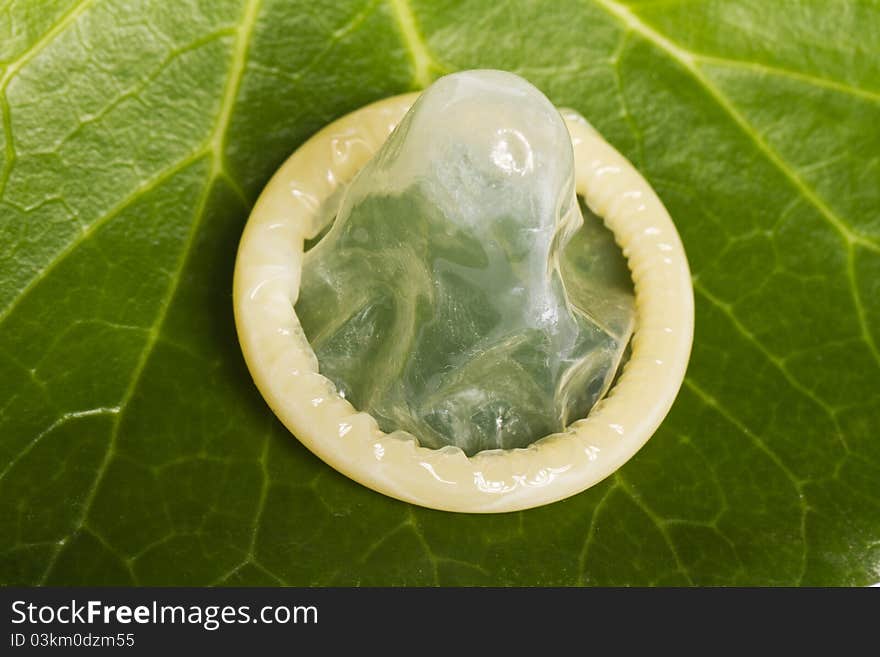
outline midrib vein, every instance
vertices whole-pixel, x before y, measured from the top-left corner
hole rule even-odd
[[[436,68],[434,60],[427,47],[417,25],[415,18],[408,0],[388,0],[394,18],[402,35],[404,44],[409,54],[413,68],[413,81],[419,88],[427,88],[433,81],[432,69]]]
[[[177,291],[194,243],[205,215],[210,194],[216,180],[225,171],[223,162],[226,134],[245,68],[246,56],[261,0],[248,0],[242,17],[230,66],[229,75],[215,128],[208,142],[211,146],[212,164],[195,211],[193,221],[167,289],[158,310],[156,318],[148,333],[146,341],[131,375],[129,384],[123,394],[116,413],[105,453],[74,527],[63,540],[59,541],[58,546],[51,556],[40,582],[45,583],[69,538],[76,535],[83,527],[89,515],[104,477],[114,456],[120,427],[134,397],[150,357],[161,334],[167,315]]]
[[[226,137],[232,113],[244,74],[247,54],[261,3],[261,0],[246,0],[245,9],[239,27],[236,45],[230,65],[229,78],[224,94],[213,137],[210,142],[213,146],[214,160],[222,166],[225,154]]]

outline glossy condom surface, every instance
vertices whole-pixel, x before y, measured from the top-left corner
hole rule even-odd
[[[425,91],[388,140],[346,189],[331,229],[304,257],[300,293],[295,309],[320,364],[320,370],[356,408],[371,413],[384,431],[407,430],[425,447],[459,446],[468,456],[487,449],[524,447],[584,416],[609,387],[630,337],[634,313],[632,299],[613,289],[605,292],[594,271],[577,271],[578,257],[566,259],[569,280],[562,279],[562,253],[584,221],[576,198],[571,137],[557,109],[537,89],[515,74],[481,69],[445,76]],[[603,249],[618,258],[621,274],[629,279],[621,253],[606,232],[604,244],[581,239],[575,243],[588,257]],[[594,294],[569,295],[588,285]]]
[[[299,295],[304,240],[314,237],[322,228],[321,204],[358,172],[383,143],[418,95],[408,94],[372,104],[328,126],[300,148],[278,171],[257,202],[242,238],[235,274],[234,304],[240,341],[253,378],[274,412],[305,445],[334,468],[377,491],[426,507],[467,512],[504,512],[537,506],[575,494],[609,475],[633,455],[653,433],[669,409],[683,379],[693,334],[693,297],[686,257],[672,222],[659,200],[639,174],[576,113],[563,111],[573,147],[577,191],[610,228],[627,257],[635,284],[637,321],[630,360],[608,396],[599,402],[586,418],[523,449],[485,451],[468,458],[459,448],[428,449],[402,432],[383,434],[372,417],[336,394],[330,381],[318,373],[318,362],[293,309]]]

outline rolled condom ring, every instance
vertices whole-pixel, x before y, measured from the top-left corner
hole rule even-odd
[[[256,384],[275,414],[304,445],[337,470],[379,492],[426,507],[463,512],[506,512],[546,504],[580,492],[614,472],[646,442],[668,412],[683,380],[693,336],[693,295],[685,252],[670,217],[644,178],[575,111],[560,110],[568,134],[552,124],[560,118],[538,90],[514,75],[493,71],[471,71],[440,78],[408,116],[419,94],[405,94],[371,104],[330,124],[301,146],[277,171],[254,206],[240,244],[234,283],[234,310],[243,353]],[[370,402],[390,433],[381,431],[375,417],[352,406],[344,390],[318,372],[319,363],[295,310],[303,283],[303,304],[321,310],[322,293],[328,317],[339,311],[340,299],[356,295],[360,275],[340,276],[361,250],[371,272],[389,267],[384,276],[418,278],[420,270],[392,266],[400,251],[378,257],[369,238],[382,232],[382,212],[368,213],[370,191],[380,188],[388,199],[401,199],[420,180],[421,215],[435,202],[459,223],[450,231],[449,245],[476,240],[494,246],[475,252],[501,264],[506,256],[516,266],[500,268],[508,278],[486,283],[500,295],[506,287],[526,288],[524,312],[516,315],[514,336],[539,336],[525,349],[547,349],[524,382],[542,380],[536,390],[554,389],[556,397],[543,400],[564,417],[575,391],[590,389],[589,414],[529,444],[500,421],[509,417],[511,426],[547,426],[539,413],[498,412],[498,433],[482,429],[469,434],[461,421],[451,422],[430,413],[451,397],[473,401],[475,394],[459,384],[468,378],[433,379],[427,393],[424,383],[391,386]],[[635,288],[635,327],[629,360],[604,398],[629,331],[601,330],[568,317],[556,290],[554,251],[578,228],[579,214],[566,174],[573,157],[575,190],[611,230],[627,261]],[[444,262],[460,260],[461,253],[445,251],[441,223],[419,225],[418,240],[428,234]],[[482,369],[492,377],[515,380],[511,390],[527,387],[504,369],[517,359],[507,352]],[[339,206],[339,220],[306,257],[303,244],[324,231]],[[518,190],[517,183],[524,176],[547,186],[547,192]],[[475,225],[486,200],[498,224]],[[471,110],[473,121],[462,121],[457,103],[475,102],[484,104]],[[454,295],[455,285],[444,288],[442,276],[435,282],[438,299]],[[432,346],[403,341],[398,350],[413,345],[415,361],[426,362],[418,350]],[[557,318],[543,336],[539,310]],[[581,364],[598,349],[601,367],[592,369]],[[525,226],[503,223],[524,207]],[[443,303],[437,302],[426,316],[442,316]],[[407,423],[406,408],[424,411]],[[469,166],[462,174],[450,151]],[[472,353],[484,353],[485,343],[473,343]],[[518,447],[501,449],[506,440],[520,441]],[[380,240],[393,241],[396,228]],[[336,366],[337,382],[347,370]],[[327,255],[333,244],[341,257]],[[535,237],[517,241],[518,233]]]

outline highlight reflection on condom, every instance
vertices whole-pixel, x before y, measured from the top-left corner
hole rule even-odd
[[[237,261],[234,301],[240,340],[252,375],[270,406],[295,436],[334,468],[379,491],[423,506],[459,511],[496,512],[532,507],[571,495],[606,477],[636,452],[660,423],[681,384],[692,338],[693,302],[686,259],[672,222],[648,185],[581,117],[567,110],[562,115],[531,85],[511,74],[477,70],[441,78],[407,113],[417,94],[382,100],[330,125],[298,149],[267,186],[248,222]],[[584,240],[575,189],[613,232],[629,263],[636,296],[603,275],[590,276],[565,249],[574,234],[580,253],[601,245]],[[312,250],[304,253],[303,241],[315,238],[335,215],[335,222]],[[342,185],[347,185],[337,212],[325,212]],[[630,357],[621,374],[617,371],[635,325]]]

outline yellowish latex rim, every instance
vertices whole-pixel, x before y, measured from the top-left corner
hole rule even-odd
[[[542,438],[525,449],[485,451],[468,458],[459,448],[427,449],[402,432],[383,434],[372,417],[338,396],[331,382],[318,373],[318,363],[293,310],[299,290],[304,241],[320,231],[319,207],[340,185],[350,181],[379,148],[419,95],[408,94],[373,103],[328,125],[299,148],[278,170],[259,198],[249,218],[239,248],[234,279],[234,308],[240,343],[254,381],[276,415],[304,445],[336,470],[381,493],[425,507],[460,512],[507,512],[547,504],[583,491],[611,474],[637,452],[659,426],[671,406],[683,380],[693,337],[693,295],[687,259],[675,227],[659,199],[634,167],[576,113],[561,111],[573,140],[577,192],[613,232],[628,261],[635,287],[637,324],[630,360],[609,395],[565,431]]]

